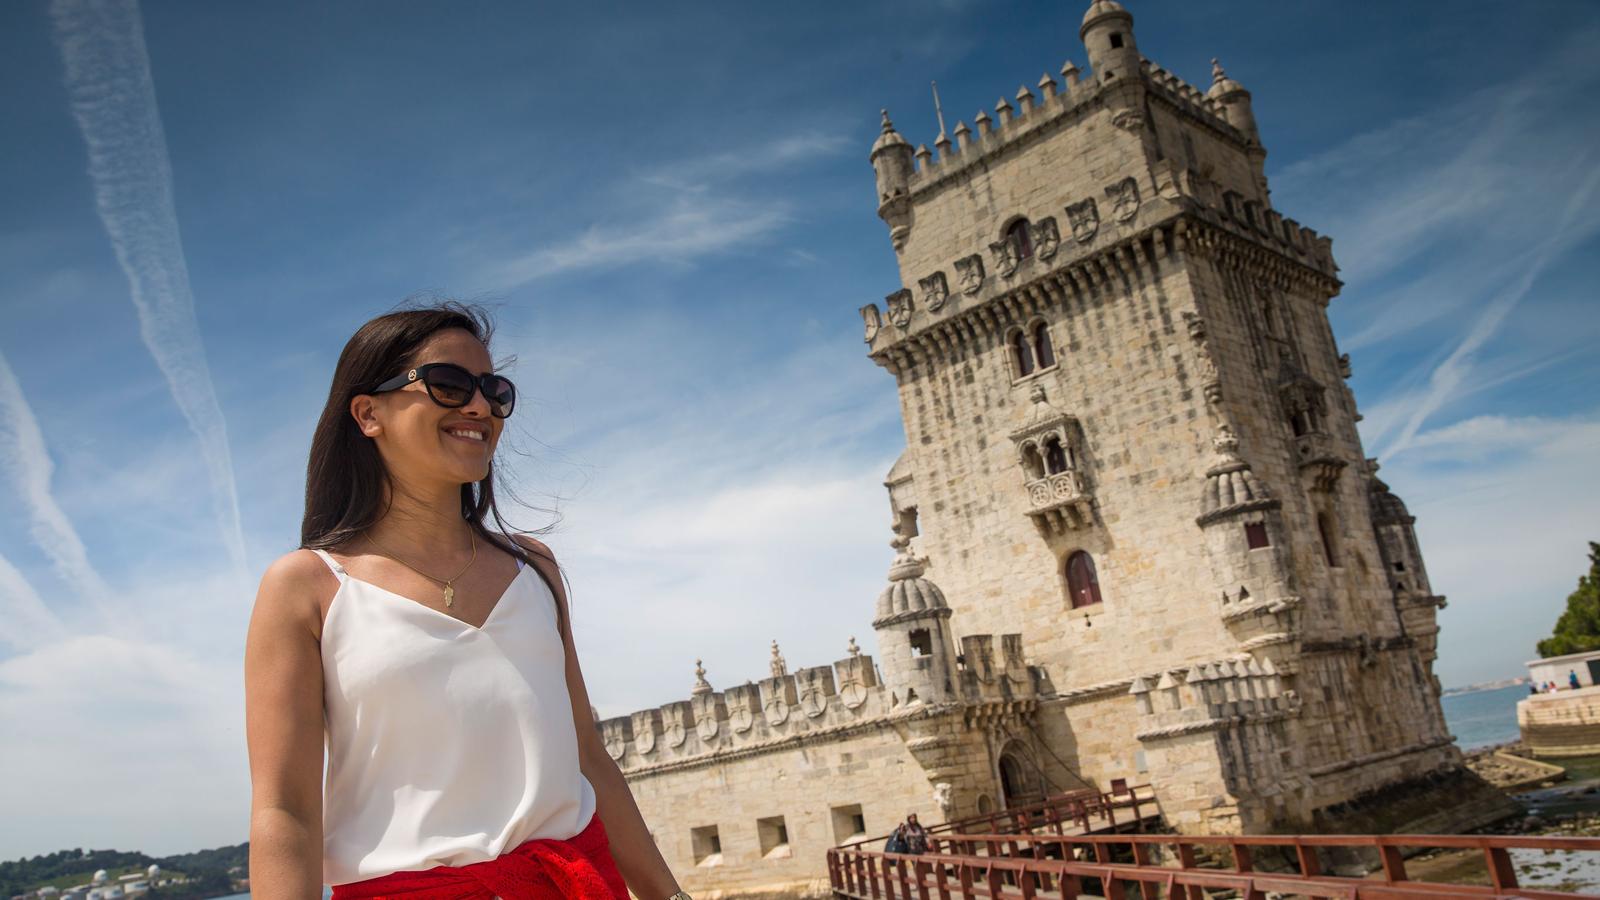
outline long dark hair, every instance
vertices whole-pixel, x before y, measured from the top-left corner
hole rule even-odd
[[[378,521],[387,511],[383,506],[383,488],[391,479],[374,442],[361,432],[349,412],[350,401],[415,363],[413,355],[432,334],[444,329],[463,328],[488,347],[494,331],[488,313],[476,306],[445,299],[430,306],[394,311],[369,320],[348,340],[337,362],[328,398],[314,432],[308,462],[300,547],[314,549],[336,548]],[[535,553],[505,536],[510,530],[495,504],[495,469],[492,459],[484,479],[460,485],[460,513],[479,538],[532,565],[548,585],[549,580],[535,562]],[[558,627],[565,633],[567,624],[558,603]],[[486,515],[493,515],[496,531],[485,526]],[[538,556],[554,564],[554,559],[539,552]],[[535,531],[541,534],[548,532],[554,524]]]

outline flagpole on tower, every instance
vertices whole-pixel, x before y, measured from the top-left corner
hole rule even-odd
[[[942,112],[942,108],[937,88],[937,81],[932,81],[932,92],[936,110],[936,114],[939,126],[939,137],[942,141],[946,136],[946,130]]]

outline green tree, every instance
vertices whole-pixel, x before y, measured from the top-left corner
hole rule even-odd
[[[1552,637],[1538,642],[1537,649],[1541,658],[1545,658],[1600,649],[1600,543],[1590,542],[1590,566],[1587,574],[1579,578],[1577,588],[1568,598],[1566,608],[1556,623]]]

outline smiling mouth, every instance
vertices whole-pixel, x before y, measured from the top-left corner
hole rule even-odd
[[[487,437],[480,439],[476,439],[469,437],[465,437],[457,433],[446,431],[446,435],[460,442],[487,447]]]

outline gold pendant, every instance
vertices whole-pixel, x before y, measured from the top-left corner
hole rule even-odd
[[[453,607],[453,602],[454,590],[452,585],[447,583],[444,588],[444,602],[447,607]]]

